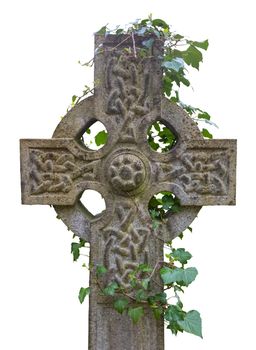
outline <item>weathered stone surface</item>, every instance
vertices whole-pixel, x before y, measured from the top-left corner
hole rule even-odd
[[[128,275],[139,263],[147,263],[153,266],[163,257],[163,242],[171,240],[187,227],[197,215],[202,205],[226,205],[235,204],[236,140],[204,140],[197,126],[181,108],[165,99],[161,94],[161,64],[158,58],[162,51],[161,42],[155,39],[151,56],[143,59],[133,56],[133,43],[130,36],[96,36],[96,47],[101,47],[95,59],[95,94],[75,106],[62,120],[50,140],[21,140],[21,159],[22,203],[27,204],[53,204],[59,216],[74,233],[91,243],[90,259],[93,266],[105,265],[109,272],[105,281],[117,281],[121,286],[128,287]],[[112,309],[109,298],[100,296],[94,268],[90,277],[92,289],[90,298],[89,335],[89,349],[94,350],[126,349],[131,350],[164,350],[163,319],[155,320],[148,309],[144,322],[134,326],[128,316],[121,316]],[[157,236],[153,229],[148,209],[149,198],[161,191],[170,191],[177,195],[181,202],[182,211],[168,216],[166,223],[162,223]],[[167,153],[161,154],[152,150],[147,141],[147,129],[157,120],[164,122],[177,135],[178,141],[174,148]],[[98,151],[90,151],[80,141],[81,135],[96,120],[102,121],[109,133],[107,144]],[[106,210],[100,215],[93,217],[78,199],[85,189],[94,189],[101,193],[106,202]],[[136,37],[136,47],[141,47],[144,37]]]

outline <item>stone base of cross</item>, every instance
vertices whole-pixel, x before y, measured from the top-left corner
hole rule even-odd
[[[103,264],[108,270],[108,281],[116,281],[120,287],[128,287],[129,275],[139,264],[146,263],[153,267],[163,256],[163,243],[171,240],[191,224],[203,205],[235,205],[236,140],[204,140],[197,126],[182,109],[162,96],[161,89],[162,73],[160,57],[163,48],[161,41],[155,37],[150,56],[142,58],[133,54],[134,44],[138,50],[143,47],[144,37],[138,36],[132,39],[129,35],[107,36],[96,36],[96,46],[98,53],[95,58],[95,93],[70,110],[58,125],[51,139],[44,140],[32,139],[21,140],[21,183],[23,204],[47,204],[53,205],[59,216],[68,227],[77,235],[90,243],[90,261],[92,268],[90,277],[89,346],[89,350],[164,350],[164,329],[163,319],[156,320],[149,309],[145,310],[144,321],[134,325],[127,315],[120,315],[112,308],[112,300],[100,294],[96,276],[96,267]],[[180,212],[169,215],[165,223],[160,226],[157,239],[148,210],[148,203],[152,196],[162,191],[170,191],[178,197],[182,207]],[[147,141],[147,133],[150,126],[157,121],[161,121],[175,133],[177,140],[175,147],[166,153],[159,153],[152,150]],[[100,150],[94,151],[87,149],[80,141],[82,134],[97,120],[104,124],[108,132],[107,144]],[[93,217],[82,204],[79,199],[85,189],[98,190],[106,201],[106,209],[101,215]]]

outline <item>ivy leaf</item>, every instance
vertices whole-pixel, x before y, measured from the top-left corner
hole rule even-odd
[[[189,267],[191,268],[184,269],[183,272],[182,277],[181,279],[177,281],[181,286],[187,286],[192,283],[195,279],[197,277],[198,273],[197,269],[194,267]]]
[[[135,298],[136,296],[136,301],[141,302],[139,301],[143,301],[147,299],[147,295],[143,289],[140,289],[136,291]]]
[[[212,139],[213,137],[213,136],[207,129],[203,128],[201,132],[204,137],[207,138]]]
[[[108,286],[103,289],[103,293],[108,296],[114,296],[114,295],[116,291],[116,289],[120,288],[119,287],[117,283],[115,282],[110,282],[112,283],[108,284]]]
[[[71,252],[73,255],[73,261],[77,261],[80,255],[80,243],[72,242],[71,247]]]
[[[164,195],[162,199],[163,207],[163,209],[168,210],[173,206],[175,202],[173,197],[171,196],[173,195]]]
[[[151,272],[152,270],[152,268],[146,264],[140,264],[137,269],[139,270],[137,271],[146,272]]]
[[[95,142],[97,146],[98,146],[106,144],[108,136],[107,132],[104,130],[100,131],[95,137]]]
[[[160,127],[159,122],[155,122],[153,125],[157,132],[158,131],[159,132],[160,131]]]
[[[78,97],[79,96],[73,95],[72,98],[72,104],[75,104],[75,102]]]
[[[101,265],[100,265],[96,267],[96,273],[98,277],[103,275],[108,272],[107,271],[107,270],[105,266]]]
[[[128,300],[124,298],[119,298],[121,299],[117,299],[114,303],[114,309],[121,314],[124,312],[127,307],[129,303],[129,301]]]
[[[154,301],[160,302],[162,304],[167,304],[167,294],[164,292],[156,294],[154,296]]]
[[[172,37],[176,40],[180,40],[184,38],[185,37],[179,34],[176,34]]]
[[[128,314],[131,318],[134,324],[135,322],[135,324],[141,319],[142,315],[143,317],[144,311],[143,307],[138,307],[136,308],[129,308],[128,313]]]
[[[148,142],[152,149],[156,151],[159,147],[159,144],[156,144],[153,139],[151,141],[149,137]]]
[[[182,240],[184,236],[183,232],[182,232],[177,236]]]
[[[211,116],[206,112],[201,112],[203,113],[199,113],[197,116],[197,118],[209,120],[211,119]]]
[[[163,92],[168,96],[172,95],[171,94],[173,82],[171,78],[165,75],[163,78]]]
[[[165,29],[169,29],[169,25],[164,21],[161,19],[155,19],[152,21],[152,25],[155,26],[160,27]]]
[[[202,338],[202,323],[200,315],[198,311],[194,310],[190,311],[185,315],[185,316],[184,320],[178,321],[179,326],[185,331],[189,333],[193,334]]]
[[[168,329],[171,329],[172,333],[176,335],[179,331],[182,332],[183,332],[183,328],[178,323],[184,320],[185,313],[186,314],[178,304],[176,305],[169,305],[167,310],[165,312],[165,318],[168,322],[169,321]]]
[[[179,203],[174,203],[176,204],[172,205],[171,210],[173,213],[179,212],[181,209],[181,207]]]
[[[207,50],[209,45],[209,44],[208,40],[206,40],[201,42],[195,41],[192,42],[193,45],[202,49]]]
[[[165,285],[168,285],[176,282],[180,285],[183,286],[187,286],[194,281],[198,273],[197,269],[193,267],[187,268],[188,269],[178,268],[173,269],[166,267],[165,267],[160,270],[160,274],[163,281]]]
[[[181,306],[175,305],[169,305],[165,313],[165,319],[170,322],[173,321],[183,321],[184,319],[185,312],[179,307]]]
[[[172,269],[167,267],[163,267],[160,271],[160,274],[163,281],[165,285],[168,285],[175,282],[180,281],[182,280],[183,274],[182,270],[178,268]]]
[[[142,287],[146,290],[148,289],[148,287],[150,280],[149,278],[144,278],[146,279],[142,279],[141,282]]]
[[[101,35],[105,35],[107,30],[107,25],[104,26],[97,31],[96,34]]]
[[[81,304],[83,303],[86,296],[89,295],[90,291],[90,287],[85,288],[81,287],[79,292],[79,296],[78,297]]]
[[[183,52],[183,57],[185,62],[189,65],[190,65],[195,68],[199,70],[199,63],[202,62],[203,58],[202,53],[194,46],[192,45],[191,44],[187,50]]]
[[[169,254],[174,258],[174,259],[178,261],[182,264],[186,264],[192,257],[192,256],[187,250],[186,252],[184,248],[177,248],[179,249],[174,249],[172,253]]]
[[[156,307],[152,308],[152,309],[154,316],[157,320],[160,319],[161,315],[162,317],[163,312],[163,308],[161,307]]]
[[[177,72],[179,72],[180,69],[184,68],[184,60],[180,58],[176,57],[178,58],[174,58],[170,61],[164,61],[162,64],[162,66],[168,69],[172,69]]]

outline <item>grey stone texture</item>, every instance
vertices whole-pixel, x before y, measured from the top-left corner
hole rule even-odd
[[[127,316],[118,314],[112,307],[112,300],[100,295],[95,274],[95,266],[104,265],[109,269],[105,282],[114,280],[124,287],[128,287],[128,275],[139,263],[147,263],[153,266],[163,257],[163,242],[170,241],[191,224],[203,205],[235,205],[236,147],[236,140],[204,140],[196,124],[182,109],[162,96],[162,71],[159,56],[162,51],[162,41],[155,39],[150,56],[145,58],[135,57],[133,50],[134,43],[130,35],[108,35],[107,37],[96,35],[95,47],[99,49],[95,59],[95,91],[93,96],[87,98],[71,109],[58,125],[51,139],[45,140],[29,139],[21,140],[21,183],[23,204],[52,204],[61,219],[76,235],[90,242],[90,259],[94,267],[90,276],[91,287],[89,319],[89,350],[164,350],[164,328],[163,319],[156,320],[148,309],[143,321],[134,326]],[[148,203],[151,197],[161,191],[172,191],[180,200],[183,210],[168,216],[166,222],[162,223],[156,233],[152,227],[152,223],[148,210]],[[147,141],[147,130],[157,119],[167,125],[175,134],[178,140],[173,149],[165,153],[159,153],[152,150]],[[98,151],[88,150],[80,140],[82,133],[97,120],[104,124],[109,135],[106,145]],[[85,189],[92,189],[101,193],[106,202],[106,209],[101,215],[93,216],[82,204],[79,199]],[[135,37],[135,48],[143,48],[142,42],[146,37]]]

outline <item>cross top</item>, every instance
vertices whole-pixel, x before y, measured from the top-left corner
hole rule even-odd
[[[21,141],[21,166],[22,204],[52,204],[59,216],[73,232],[91,244],[90,260],[93,266],[104,265],[108,268],[108,280],[117,282],[120,286],[128,287],[129,273],[142,263],[147,263],[153,266],[163,254],[163,241],[170,241],[187,227],[197,215],[202,205],[235,204],[235,184],[236,140],[204,140],[197,126],[183,110],[162,96],[161,89],[162,73],[160,56],[162,52],[162,42],[155,37],[150,56],[137,56],[134,48],[144,48],[143,43],[147,38],[138,36],[133,38],[128,35],[111,35],[105,36],[96,35],[96,46],[98,53],[95,58],[95,93],[70,110],[58,125],[51,139],[45,140],[27,139]],[[95,271],[91,272],[92,292],[90,296],[90,349],[163,349],[163,322],[147,315],[150,332],[138,324],[135,329],[129,319],[116,314],[109,306],[109,301],[99,295],[95,281]],[[166,222],[161,224],[157,233],[160,240],[156,239],[148,209],[148,204],[153,195],[162,191],[171,191],[180,199],[181,211],[168,216]],[[147,131],[155,121],[161,121],[174,132],[177,138],[177,144],[167,153],[159,153],[152,150],[147,141]],[[104,147],[96,151],[89,150],[80,141],[82,134],[97,120],[104,124],[108,132],[108,140]],[[101,193],[106,202],[106,210],[101,215],[93,217],[78,199],[85,189],[93,189]],[[109,319],[113,320],[111,330],[108,324]],[[99,334],[104,334],[104,339],[100,339]]]

